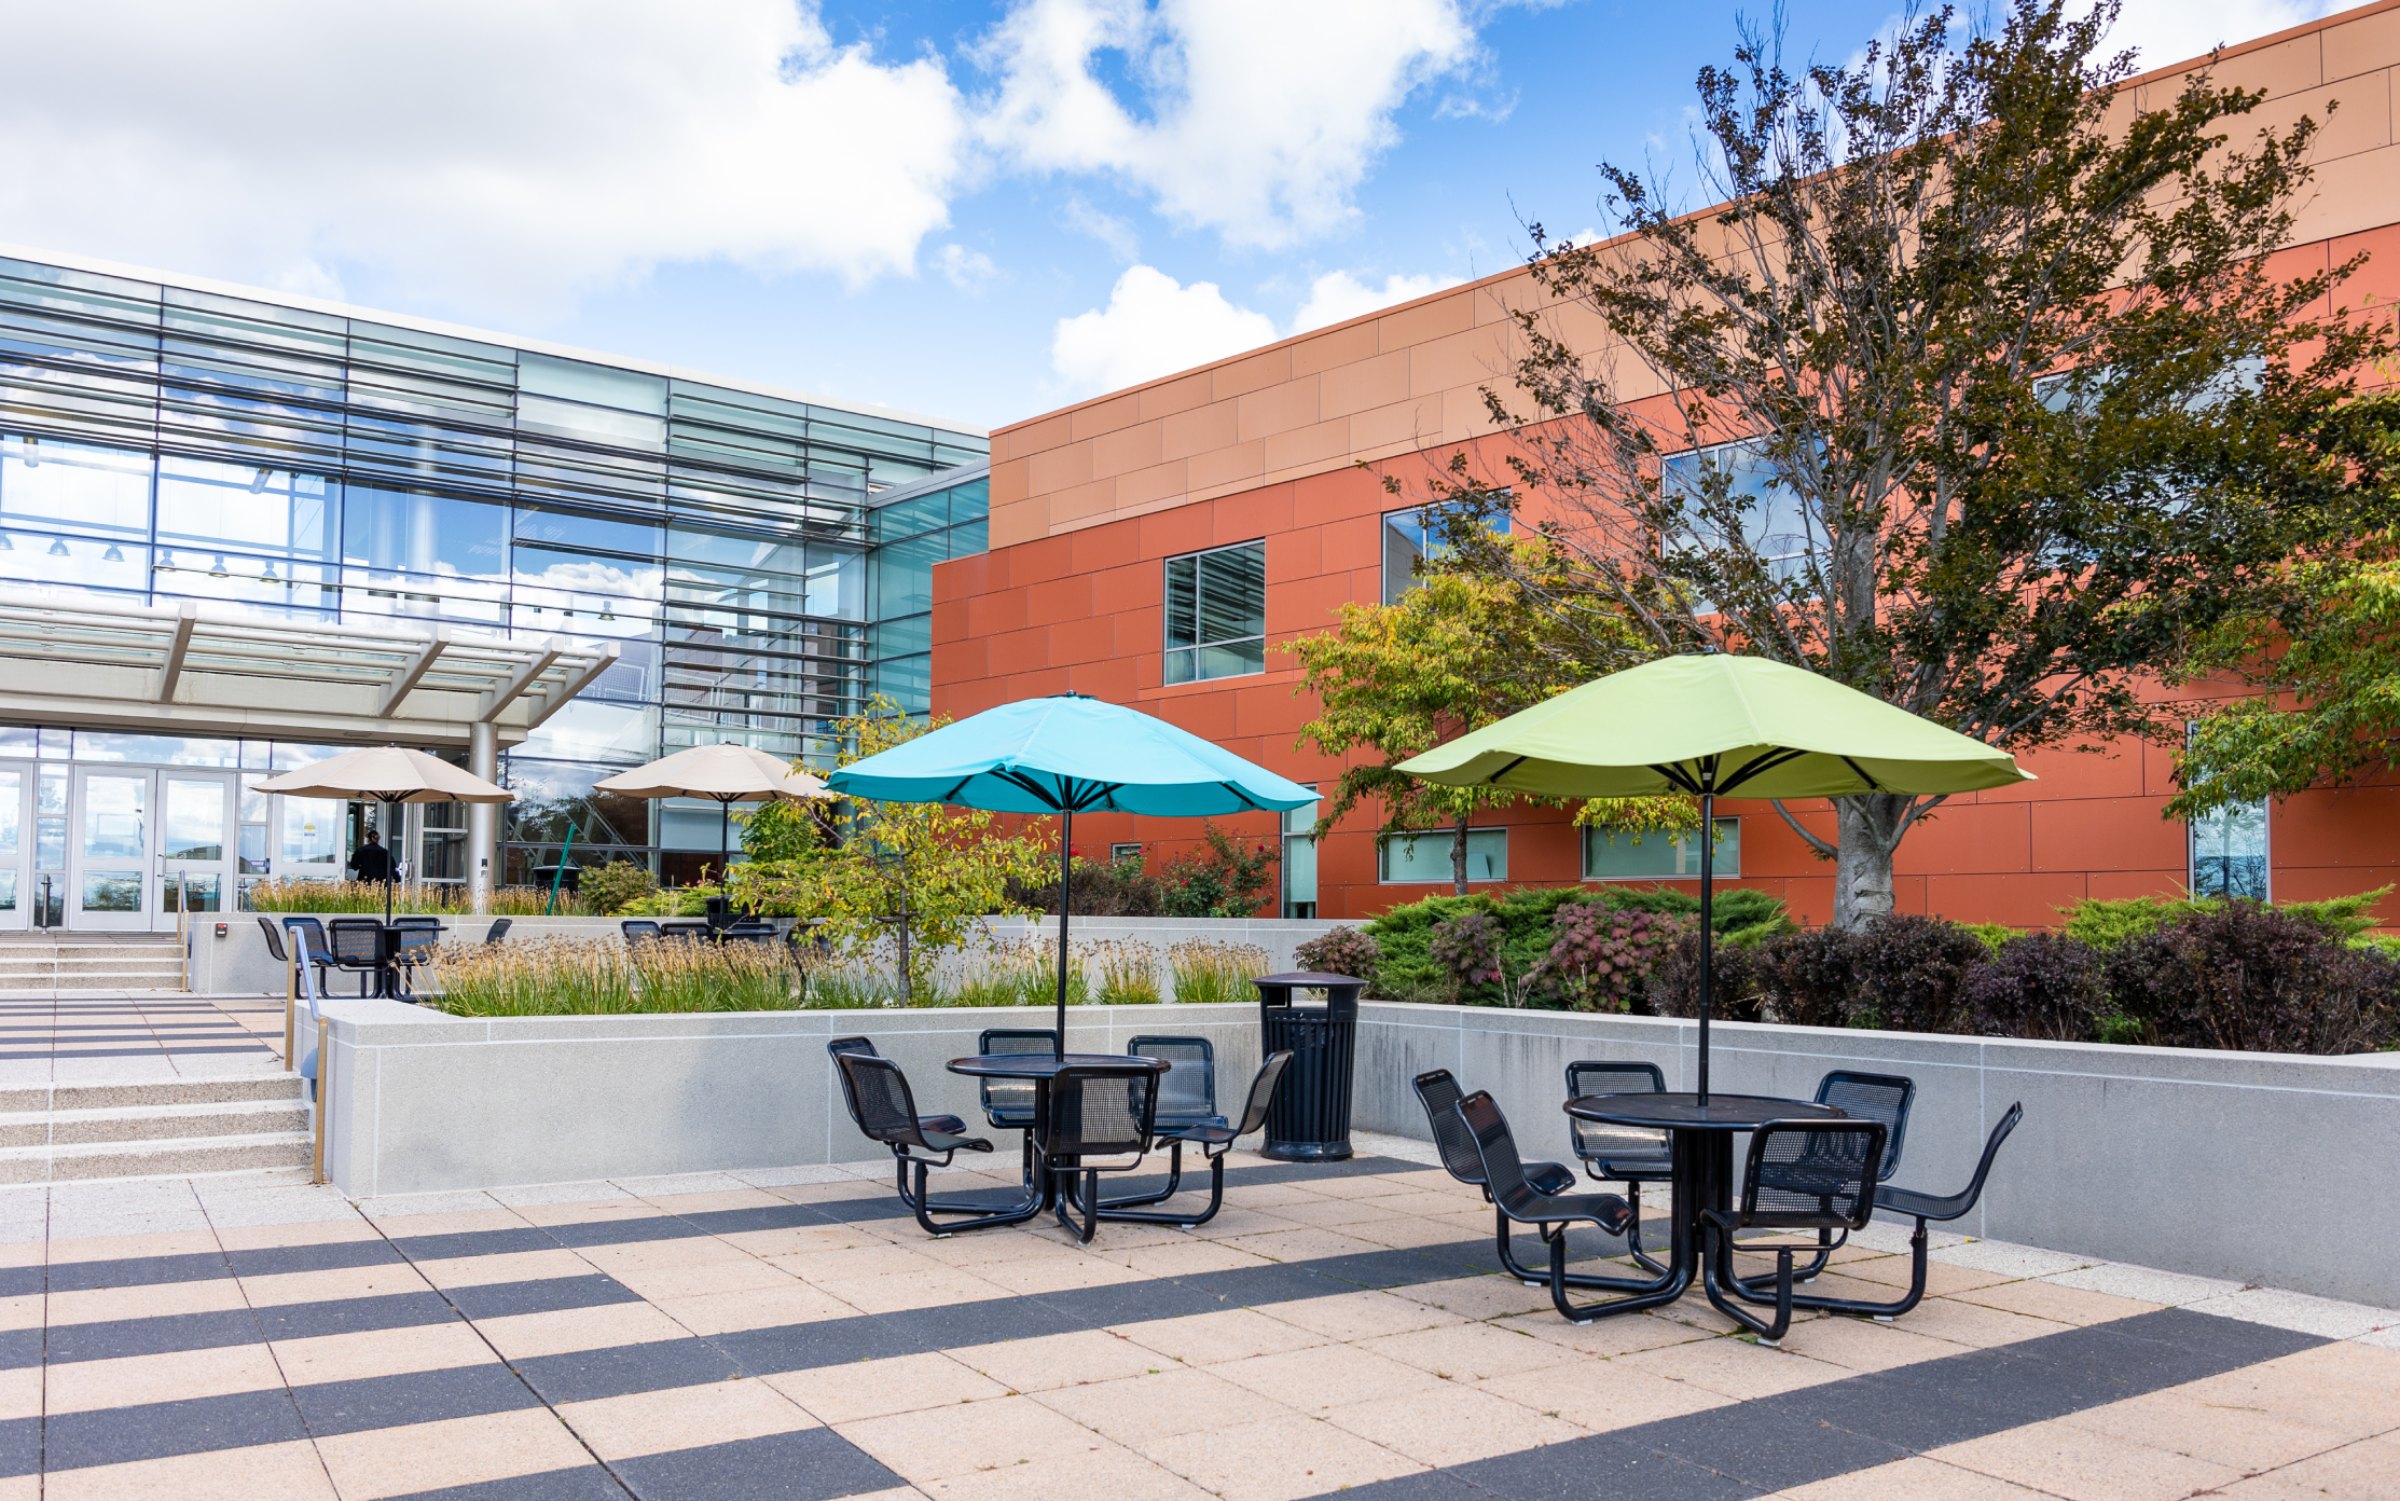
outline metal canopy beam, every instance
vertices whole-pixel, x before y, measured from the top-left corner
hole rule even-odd
[[[197,624],[198,606],[194,603],[185,603],[179,608],[154,697],[156,702],[169,704],[173,699]]]
[[[621,654],[621,647],[613,642],[607,644],[590,664],[572,677],[551,687],[532,704],[524,727],[528,733],[538,728],[561,708],[617,663]]]
[[[449,634],[438,630],[419,651],[393,675],[378,711],[379,718],[393,715],[449,645]]]
[[[487,691],[481,700],[475,718],[481,722],[494,722],[498,715],[525,693],[545,671],[565,653],[566,645],[561,638],[553,636],[547,639],[535,653],[506,680]]]

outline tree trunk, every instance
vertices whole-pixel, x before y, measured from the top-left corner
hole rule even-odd
[[[1838,835],[1835,878],[1834,927],[1852,931],[1872,919],[1890,914],[1894,908],[1893,856],[1904,830],[1902,822],[1913,800],[1901,795],[1876,794],[1835,799]]]
[[[1460,896],[1469,894],[1469,814],[1461,813],[1455,821],[1452,855],[1454,894]]]

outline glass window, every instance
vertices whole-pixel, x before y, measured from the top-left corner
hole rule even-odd
[[[148,453],[68,443],[56,439],[12,436],[0,440],[0,524],[26,524],[75,534],[147,539],[150,527],[153,463]]]
[[[1739,505],[1738,532],[1744,546],[1760,558],[1779,582],[1802,576],[1813,547],[1811,520],[1799,496],[1778,482],[1763,440],[1751,439],[1668,455],[1661,464],[1661,491],[1664,499],[1681,505],[1702,545],[1714,545],[1725,536],[1722,515],[1702,515],[1701,506],[1715,497],[1721,482],[1723,503]]]
[[[562,844],[571,825],[578,858],[587,845],[649,846],[650,840],[650,805],[642,800],[593,791],[593,783],[621,771],[622,766],[571,762],[546,762],[510,755],[504,780],[516,798],[505,806],[506,840],[555,846]],[[556,859],[555,848],[544,859]]]
[[[938,533],[883,543],[873,552],[873,613],[878,617],[912,614],[931,610],[933,565],[947,557],[946,536]]]
[[[150,549],[136,541],[124,541],[45,530],[0,530],[0,578],[24,581],[42,592],[80,591],[145,592],[150,586]]]
[[[1386,834],[1378,839],[1379,881],[1388,884],[1436,883],[1449,885],[1453,880],[1454,833],[1448,832]],[[1507,831],[1503,829],[1473,829],[1468,832],[1467,847],[1468,877],[1472,883],[1507,880]]]
[[[656,711],[650,705],[586,701],[580,697],[564,705],[518,747],[521,754],[542,759],[596,761],[633,764],[652,759],[657,753]]]
[[[2269,815],[2266,801],[2231,804],[2193,819],[2189,826],[2190,889],[2196,896],[2268,902],[2270,895]]]
[[[338,537],[335,486],[325,476],[275,468],[220,464],[169,456],[160,460],[157,496],[157,537],[162,541],[181,541],[285,557],[333,561]]]
[[[502,580],[507,574],[509,511],[505,507],[423,493],[353,485],[348,487],[343,522],[343,557],[349,564],[420,575]]]
[[[1318,900],[1317,843],[1312,833],[1320,803],[1313,801],[1299,808],[1283,811],[1280,816],[1281,846],[1282,916],[1291,919],[1307,919],[1316,917]]]
[[[1697,879],[1700,874],[1700,850],[1695,830],[1676,833],[1655,832],[1639,835],[1589,827],[1583,829],[1584,879],[1597,881],[1640,879]],[[1719,877],[1737,877],[1740,873],[1740,818],[1725,817],[1714,820],[1713,874]]]
[[[1165,560],[1166,631],[1165,681],[1171,684],[1258,673],[1264,671],[1264,541],[1254,541]]]
[[[236,740],[80,730],[74,733],[73,759],[86,762],[111,762],[234,768],[239,762],[240,742]]]
[[[1448,547],[1444,539],[1444,518],[1463,508],[1455,504],[1435,505],[1388,513],[1382,517],[1382,603],[1394,604],[1415,584],[1420,564],[1440,556]],[[1506,534],[1510,526],[1506,515],[1496,515],[1488,519],[1493,530]]]
[[[531,544],[634,555],[654,559],[661,549],[661,528],[656,522],[556,509],[519,506],[515,512],[515,539],[520,546]]]
[[[1141,864],[1144,856],[1144,846],[1138,842],[1116,842],[1109,845],[1109,859],[1112,864]]]

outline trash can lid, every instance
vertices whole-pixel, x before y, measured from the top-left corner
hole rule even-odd
[[[1259,985],[1296,988],[1318,988],[1352,986],[1363,986],[1366,982],[1360,978],[1321,972],[1295,972],[1260,977],[1252,983]]]

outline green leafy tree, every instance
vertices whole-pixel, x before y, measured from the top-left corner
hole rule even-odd
[[[2400,768],[2400,532],[2385,530],[2323,554],[2286,561],[2276,570],[2286,590],[2272,609],[2234,622],[2207,640],[2188,666],[2184,679],[2229,681],[2252,694],[2197,717],[2174,765],[2181,791],[2166,809],[2167,817],[2189,818],[2227,805],[2288,796],[2310,787]],[[2386,394],[2357,403],[2357,482],[2363,488],[2381,492],[2384,508],[2400,509],[2400,400]]]
[[[1210,821],[1203,824],[1201,851],[1171,859],[1159,880],[1161,914],[1175,917],[1253,917],[1275,887],[1278,854],[1273,843],[1243,843]]]
[[[1489,538],[1477,545],[1506,567],[1463,571],[1435,565],[1393,604],[1345,602],[1334,630],[1286,644],[1304,672],[1300,691],[1316,696],[1319,712],[1303,729],[1300,744],[1350,758],[1315,827],[1321,835],[1366,798],[1381,801],[1386,831],[1448,827],[1454,892],[1468,891],[1468,831],[1476,812],[1523,801],[1520,794],[1493,789],[1440,787],[1398,772],[1397,763],[1593,678],[1644,659],[1649,643],[1606,601],[1557,596],[1554,609],[1536,604],[1535,591],[1565,583],[1562,553],[1539,538]],[[1632,799],[1594,806],[1594,816],[1625,828],[1683,826],[1693,821],[1682,799]]]
[[[836,845],[796,858],[755,861],[736,867],[733,877],[735,899],[752,908],[791,911],[820,920],[819,932],[845,957],[870,958],[889,936],[897,946],[897,968],[908,1000],[928,993],[938,955],[967,941],[987,915],[1018,910],[1009,897],[1010,882],[1036,881],[1055,856],[1028,838],[1008,833],[993,813],[938,804],[886,803],[844,798],[834,811],[846,836]],[[841,766],[890,749],[947,722],[939,717],[915,721],[889,699],[878,694],[862,713],[839,722]]]
[[[1606,204],[1628,235],[1622,242],[1548,247],[1535,256],[1512,388],[1486,390],[1492,420],[1517,429],[1506,492],[1459,454],[1432,490],[1537,517],[1575,566],[1564,588],[1531,592],[1562,622],[1634,619],[1659,651],[1718,645],[1799,665],[2010,751],[2181,730],[2145,688],[2226,622],[2272,615],[2294,581],[2274,565],[2376,527],[2367,493],[2354,488],[2344,407],[2360,371],[2391,352],[2390,322],[2328,313],[2357,259],[2306,271],[2267,262],[2291,237],[2318,121],[2243,128],[2264,95],[2193,77],[2128,96],[2133,56],[2104,50],[2118,5],[2011,0],[1992,28],[1969,31],[1946,9],[1912,14],[1853,62],[1786,67],[1777,38],[1745,30],[1730,65],[1700,72],[1697,184],[1723,207],[1691,216],[1644,172],[1604,165]],[[1881,793],[1836,799],[1834,838],[1784,816],[1836,868],[1835,919],[1847,928],[1892,909],[1894,851],[1941,799]],[[1508,554],[1483,548],[1482,562],[1510,572]]]

